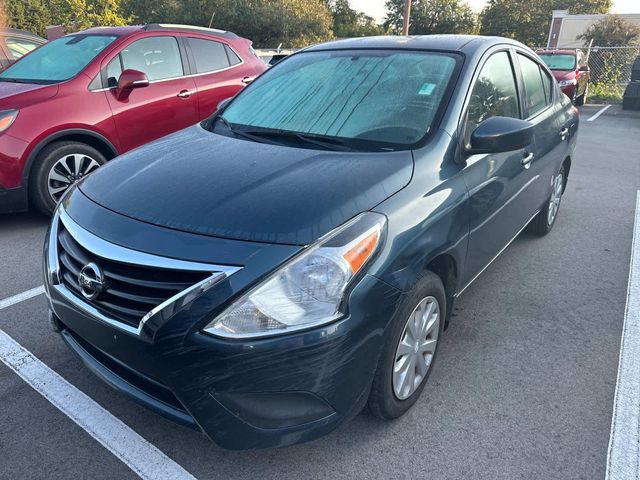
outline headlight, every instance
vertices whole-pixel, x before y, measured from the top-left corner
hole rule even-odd
[[[3,132],[9,128],[15,120],[18,114],[18,110],[10,110],[0,111],[0,132]]]
[[[568,86],[570,85],[574,85],[577,83],[576,79],[573,79],[569,80],[563,80],[559,81],[559,86],[562,87]]]
[[[377,251],[382,239],[387,218],[378,213],[368,212],[362,214],[326,235],[281,267],[263,282],[243,296],[205,327],[204,331],[213,335],[231,338],[257,337],[280,334],[325,324],[340,318],[343,313],[340,309],[344,294],[351,281]]]

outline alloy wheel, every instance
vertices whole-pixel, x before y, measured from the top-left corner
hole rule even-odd
[[[47,184],[48,192],[53,201],[57,203],[68,188],[76,182],[99,167],[100,165],[96,160],[84,154],[69,154],[57,160],[53,165],[49,172],[47,179]]]
[[[395,396],[400,400],[405,400],[413,394],[425,379],[434,357],[439,334],[440,320],[440,308],[436,298],[429,296],[420,301],[408,318],[397,346],[394,361],[392,384]]]
[[[552,188],[552,192],[550,197],[548,210],[547,217],[547,221],[548,225],[552,225],[557,215],[559,209],[560,203],[562,197],[563,181],[563,175],[561,171],[554,179]]]

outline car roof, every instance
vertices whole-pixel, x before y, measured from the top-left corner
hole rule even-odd
[[[39,36],[30,32],[24,30],[12,28],[0,28],[0,34],[5,35],[18,35],[31,38],[39,41],[46,42],[46,39]]]
[[[189,25],[169,24],[156,24],[151,24],[117,27],[95,27],[76,33],[85,33],[111,35],[122,36],[141,31],[174,31],[198,33],[209,34],[227,38],[238,38],[237,34],[227,31]]]
[[[501,37],[497,37],[474,35],[419,35],[415,36],[384,36],[366,37],[347,39],[327,42],[309,47],[304,51],[315,51],[339,49],[389,49],[459,51],[471,53],[479,49],[485,49],[494,44],[510,44],[520,46],[525,46],[514,40]]]

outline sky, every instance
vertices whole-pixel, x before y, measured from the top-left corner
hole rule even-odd
[[[381,22],[385,15],[385,10],[384,6],[385,0],[349,0],[350,4],[354,9],[362,11]],[[613,6],[612,11],[615,13],[640,13],[640,3],[636,0],[613,0]],[[473,9],[478,12],[482,9],[486,2],[485,0],[467,0]]]

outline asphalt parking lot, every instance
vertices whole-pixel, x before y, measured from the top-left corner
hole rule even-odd
[[[248,452],[223,451],[197,432],[178,426],[146,410],[108,387],[86,370],[48,326],[46,300],[42,294],[0,309],[0,328],[60,376],[96,402],[196,478],[487,478],[604,479],[626,296],[637,192],[640,188],[640,116],[613,107],[588,122],[602,107],[586,106],[581,109],[581,123],[577,151],[555,230],[542,239],[522,234],[460,298],[425,393],[408,415],[387,424],[363,414],[323,439],[287,448]],[[95,478],[137,478],[131,468],[0,362],[0,478]],[[0,215],[0,301],[41,285],[41,251],[47,220],[35,214]]]

